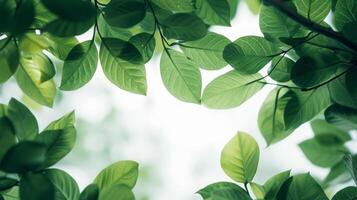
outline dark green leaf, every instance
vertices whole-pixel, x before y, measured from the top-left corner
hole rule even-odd
[[[332,199],[333,200],[352,200],[357,199],[357,187],[352,186],[348,186],[350,187],[347,187],[337,192]]]
[[[290,59],[291,58],[278,56],[274,58],[273,58],[270,69],[269,70],[269,76],[274,80],[278,82],[285,82],[290,81],[291,77],[291,70],[293,67],[295,63],[295,62]]]
[[[98,200],[99,194],[99,188],[97,184],[91,184],[89,185],[84,189],[80,195],[79,200]]]
[[[339,0],[337,2],[334,14],[334,20],[336,28],[341,31],[343,30],[345,25],[352,22],[357,22],[357,2],[354,0]]]
[[[84,21],[81,22],[68,20],[64,19],[56,19],[50,22],[43,27],[43,31],[48,32],[56,36],[63,37],[69,37],[83,34],[84,33],[90,29],[93,25],[94,21],[92,18],[89,18]]]
[[[234,68],[241,72],[250,74],[258,72],[261,69],[267,64],[276,56],[281,52],[278,47],[277,47],[272,43],[261,37],[255,36],[246,36],[238,39],[225,47],[223,54],[224,59]]]
[[[346,155],[344,158],[346,166],[349,172],[356,184],[357,184],[357,155]]]
[[[357,87],[356,89],[357,82],[356,78],[357,74],[357,70],[355,69],[356,67],[352,68],[354,69],[348,71],[346,75],[346,86],[347,90],[352,98],[352,99],[353,102],[357,102]]]
[[[8,190],[9,189],[18,184],[18,181],[14,179],[8,178],[4,178],[6,177],[2,178],[0,176],[0,191]]]
[[[110,53],[113,56],[124,60],[135,64],[139,64],[143,63],[143,56],[137,47],[135,46],[130,42],[115,38],[103,38],[102,41],[103,45]]]
[[[155,42],[155,36],[147,33],[140,33],[130,38],[129,43],[130,43],[136,47],[136,48],[140,53],[143,60],[142,61],[143,63],[147,63],[152,57],[154,53],[156,43]]]
[[[354,109],[336,104],[334,104],[325,110],[325,117],[328,122],[329,123],[342,129],[346,130],[357,129],[357,109]]]
[[[195,4],[196,8],[195,12],[206,24],[213,25],[219,25],[230,26],[230,16],[231,18],[230,10],[230,6],[227,0],[196,0]]]
[[[214,192],[220,190],[227,189],[231,189],[242,190],[244,191],[241,187],[234,183],[228,182],[218,182],[209,185],[202,189],[197,192],[197,193],[201,195],[204,200],[209,200],[211,199]]]
[[[49,179],[43,174],[39,173],[35,174],[26,174],[21,177],[20,184],[20,199],[32,200],[49,199],[55,199],[55,192],[54,187],[51,183]]]
[[[260,74],[251,74],[249,75],[243,74],[235,70],[231,71],[226,73],[215,79],[207,85],[203,92],[202,99],[202,103],[206,106],[210,108],[220,109],[224,109],[236,107],[243,103],[259,91],[264,85],[256,81],[263,78]]]
[[[7,117],[3,116],[0,115],[0,156],[0,162],[1,160],[9,148],[13,146],[17,141],[16,137],[15,136],[15,130],[12,123],[11,122]],[[1,104],[0,106],[2,106]]]
[[[6,82],[16,71],[18,67],[19,63],[19,54],[18,50],[16,46],[12,41],[7,41],[12,39],[10,38],[6,38],[1,40],[0,41],[0,48],[4,46],[8,42],[9,42],[5,48],[0,51],[0,72],[1,70],[0,77],[0,84]]]
[[[203,22],[201,19],[194,15],[190,14],[182,13],[178,13],[180,14],[174,14],[168,17],[162,22],[163,34],[164,34],[166,38],[187,41],[196,40],[202,38],[207,34],[208,28]]]
[[[155,4],[164,9],[169,10],[176,12],[190,12],[194,11],[194,5],[192,1],[193,0],[152,0]]]
[[[324,0],[294,0],[297,10],[298,13],[309,20],[317,22],[320,22],[324,20],[330,11],[331,7],[331,1],[329,0],[328,1]]]
[[[4,0],[0,1],[0,17],[1,21],[0,26],[0,32],[7,32],[11,31],[13,20],[14,11],[16,6],[16,4],[14,1],[8,0]],[[1,55],[0,57],[1,59]]]
[[[290,169],[289,171],[285,171],[278,174],[274,176],[267,180],[263,186],[266,194],[265,195],[265,199],[268,200],[275,200],[278,193],[281,187],[284,183],[290,176]]]
[[[346,83],[346,75],[343,75],[332,81],[328,84],[328,87],[332,101],[343,106],[349,107],[352,108],[357,109],[357,98],[354,98],[350,92],[348,91]],[[341,73],[343,72],[338,72]]]
[[[80,191],[79,193],[79,188],[77,184],[73,178],[67,173],[64,171],[57,169],[49,169],[42,172],[45,177],[51,182],[54,187],[55,200],[75,200],[79,199]]]
[[[98,29],[101,34],[104,38],[116,38],[127,41],[132,37],[133,33],[129,30],[128,29],[111,26],[106,22],[102,15],[98,16]]]
[[[249,196],[244,190],[240,189],[222,189],[214,192],[212,196],[212,200],[248,200],[252,200]]]
[[[74,90],[79,88],[88,83],[93,76],[96,70],[97,66],[98,58],[98,53],[94,41],[86,41],[82,43],[75,46],[69,53],[65,61],[63,66],[62,79],[60,89],[63,90]]]
[[[357,18],[354,22],[350,22],[344,25],[342,32],[345,36],[346,37],[350,40],[355,43],[357,42],[357,29],[356,31],[357,23]],[[357,14],[356,15],[357,17]]]
[[[352,139],[348,132],[342,130],[332,125],[328,124],[325,120],[319,119],[318,119],[311,122],[311,126],[314,132],[315,136],[315,137],[321,144],[328,145],[344,144],[346,142]]]
[[[14,14],[14,20],[12,23],[13,28],[12,31],[13,32],[16,34],[20,34],[26,31],[30,27],[34,20],[35,14],[35,10],[34,5],[32,0],[21,0],[23,1],[19,1],[17,7],[16,11]]]
[[[42,165],[45,160],[46,150],[46,146],[40,143],[27,141],[23,141],[11,147],[7,152],[1,161],[0,165],[0,169],[6,172],[15,173],[21,173],[29,171],[38,169]]]

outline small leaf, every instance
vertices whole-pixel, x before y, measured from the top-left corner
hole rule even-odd
[[[352,186],[348,186],[350,187],[347,187],[339,191],[333,196],[332,200],[352,200],[357,198],[357,187]]]
[[[98,200],[135,200],[135,197],[133,193],[128,186],[119,184],[116,184],[103,189],[100,193],[99,196]]]
[[[19,190],[20,195],[20,199],[32,200],[47,199],[55,199],[55,189],[53,185],[51,184],[50,180],[40,173],[32,174],[29,173],[22,176],[20,182],[20,192]]]
[[[143,56],[141,53],[138,48],[131,43],[120,39],[114,38],[102,38],[102,42],[104,46],[105,46],[112,56],[117,57],[124,60],[135,64],[139,64],[143,63]]]
[[[45,177],[51,182],[54,187],[54,191],[55,197],[56,200],[69,200],[74,199],[72,200],[78,199],[80,194],[78,185],[75,181],[69,174],[64,171],[57,169],[48,169],[42,172]]]
[[[240,190],[244,191],[241,187],[234,183],[226,182],[218,182],[209,185],[202,189],[197,192],[197,193],[201,195],[204,200],[211,200],[212,198],[213,193],[216,191],[226,189],[233,189]]]
[[[204,105],[210,108],[220,109],[224,109],[236,107],[243,103],[265,86],[257,81],[263,77],[259,74],[251,74],[249,75],[243,74],[235,70],[231,71],[226,73],[215,79],[206,86],[203,93],[202,97],[202,101]]]
[[[89,185],[84,189],[80,195],[79,200],[98,200],[99,194],[99,188],[97,184],[91,184]]]
[[[56,120],[52,122],[47,126],[45,130],[55,130],[64,129],[70,127],[74,127],[75,125],[75,112],[73,111]]]
[[[198,68],[194,62],[185,57],[183,53],[173,50],[168,50],[167,52],[165,51],[161,57],[160,66],[161,77],[164,84],[167,89],[172,95],[181,100],[185,102],[194,103],[200,104],[202,82],[201,78],[201,74]]]
[[[221,154],[221,166],[226,174],[231,178],[236,181],[242,183],[251,182],[256,172],[259,160],[259,154],[260,154],[258,145],[254,139],[248,133],[238,132],[225,146]]]
[[[217,25],[230,26],[230,16],[231,18],[230,10],[230,6],[227,0],[197,0],[195,4],[196,8],[195,12],[206,24],[213,25]]]
[[[348,89],[346,83],[346,75],[343,75],[332,81],[328,84],[328,87],[332,101],[340,105],[352,108],[357,109],[357,98],[353,97],[349,90]]]
[[[280,51],[279,48],[272,43],[261,37],[255,36],[246,36],[238,39],[225,47],[223,54],[224,59],[233,67],[239,71],[245,73],[251,74],[256,73],[272,60],[275,56],[279,55]]]
[[[119,161],[107,167],[100,172],[97,176],[94,181],[98,186],[100,190],[116,185],[121,184],[126,186],[132,189],[135,185],[138,177],[138,163],[137,163],[133,161]]]

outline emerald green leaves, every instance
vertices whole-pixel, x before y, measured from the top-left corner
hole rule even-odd
[[[333,200],[352,200],[356,198],[357,198],[357,188],[352,186],[348,187],[347,187],[343,189],[336,193],[332,199]]]
[[[183,53],[173,50],[169,50],[162,55],[160,63],[160,67],[161,77],[164,84],[168,91],[177,98],[183,101],[193,103],[200,103],[201,95],[201,86],[202,88],[201,74],[198,68],[194,62],[186,57]]]
[[[140,22],[140,21],[144,19],[146,11],[145,5],[143,1],[123,0],[112,0],[108,4],[103,11],[104,11],[104,17],[107,22],[111,25],[117,27],[128,28],[133,26]]]
[[[331,7],[331,1],[319,0],[294,0],[294,2],[297,8],[297,12],[308,20],[318,22],[322,22],[326,17],[330,11]]]
[[[40,173],[35,173],[33,174],[25,174],[22,178],[21,176],[20,185],[20,189],[19,191],[21,200],[22,199],[34,200],[43,199],[49,199],[47,198],[54,199],[55,197],[55,190],[49,179],[44,175]]]
[[[89,185],[84,189],[80,195],[79,199],[82,200],[97,200],[99,195],[99,189],[97,185],[98,184],[91,184]]]
[[[232,108],[240,105],[260,90],[264,85],[257,81],[262,79],[261,74],[254,74],[246,75],[239,72],[235,70],[225,73],[217,78],[207,85],[203,93],[202,100],[203,104],[210,108],[223,109]]]
[[[258,145],[255,141],[248,133],[238,132],[235,137],[234,137],[227,143],[222,151],[221,156],[221,165],[224,171],[229,177],[238,182],[244,183],[252,181],[257,169],[260,154]]]
[[[94,41],[86,41],[82,43],[75,46],[69,53],[65,61],[63,68],[61,86],[59,87],[63,90],[72,90],[77,89],[81,87],[85,84],[90,81],[94,74],[96,70],[98,59],[98,53],[94,43]]]
[[[80,194],[78,185],[75,181],[69,174],[64,171],[57,169],[50,169],[43,171],[44,176],[51,182],[54,187],[54,193],[55,199],[61,200],[74,199],[78,199]]]
[[[357,5],[356,1],[352,0],[345,0],[343,1],[338,1],[336,4],[334,19],[336,27],[338,30],[343,31],[344,27],[349,24],[357,22]]]
[[[202,18],[205,23],[212,25],[219,25],[230,26],[230,17],[231,19],[230,10],[230,6],[227,0],[197,0],[196,3],[196,14],[201,18]]]
[[[174,39],[186,41],[196,40],[202,38],[207,34],[208,28],[203,22],[201,19],[194,15],[185,13],[178,13],[180,14],[175,14],[168,17],[162,22],[163,33],[167,39]]]
[[[267,64],[276,56],[282,51],[272,43],[261,37],[255,36],[246,36],[238,39],[225,47],[223,54],[224,59],[233,67],[239,71],[245,73],[252,74],[257,72],[261,69]]]

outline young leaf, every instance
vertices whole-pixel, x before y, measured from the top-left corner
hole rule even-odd
[[[48,169],[42,172],[45,177],[51,182],[54,187],[55,200],[56,199],[62,199],[64,200],[69,199],[67,200],[74,199],[72,200],[78,199],[80,194],[78,185],[75,181],[69,174],[62,170],[56,169]]]
[[[323,21],[331,10],[331,1],[321,0],[294,0],[297,10],[297,12],[308,20],[318,22],[318,23]]]
[[[204,105],[210,108],[220,109],[224,109],[236,107],[243,103],[259,91],[264,85],[256,81],[262,78],[260,74],[251,74],[249,75],[243,74],[235,70],[233,70],[215,79],[206,86],[203,93],[202,97],[202,101]]]
[[[144,19],[146,11],[144,2],[142,1],[124,0],[111,0],[106,6],[103,10],[104,12],[104,17],[107,22],[111,25],[116,27],[127,28],[131,27],[135,25]]]
[[[274,58],[273,58],[270,69],[269,70],[269,76],[274,80],[278,82],[286,82],[291,80],[291,70],[293,67],[295,63],[295,62],[290,59],[291,58],[278,56]]]
[[[107,78],[114,84],[120,88],[127,91],[139,94],[145,95],[147,90],[146,75],[145,69],[143,65],[130,63],[112,55],[106,47],[102,43],[99,56],[103,71]]]
[[[350,187],[347,187],[339,191],[333,196],[332,200],[352,200],[357,198],[357,187],[352,186],[348,186]]]
[[[75,46],[69,53],[65,61],[63,66],[62,79],[60,89],[65,90],[74,90],[79,88],[86,84],[93,76],[96,70],[98,59],[98,53],[94,41],[86,41],[82,43]]]
[[[272,177],[265,182],[263,186],[265,191],[265,199],[268,200],[275,200],[278,193],[281,187],[284,183],[290,176],[290,169],[289,171],[285,171],[278,174]]]
[[[325,117],[327,121],[327,122],[344,130],[348,130],[357,129],[357,109],[354,109],[336,104],[333,104],[325,110]]]
[[[348,154],[350,155],[346,155],[344,158],[346,166],[349,172],[356,184],[357,184],[357,155],[352,155]]]
[[[29,171],[38,169],[42,165],[45,160],[46,150],[46,146],[40,143],[27,141],[23,141],[11,147],[4,156],[0,163],[0,170],[11,173],[21,173]]]
[[[132,189],[135,185],[138,177],[138,163],[137,163],[133,161],[120,161],[113,164],[112,164],[101,171],[97,176],[94,181],[98,186],[100,190],[114,186],[119,184],[124,185]]]
[[[342,31],[345,25],[352,22],[357,22],[357,2],[354,0],[344,0],[342,1],[337,1],[337,2],[334,14],[334,19],[335,25],[338,30]]]
[[[18,67],[19,63],[19,53],[17,48],[14,43],[10,41],[5,48],[0,51],[0,72],[1,70],[0,77],[0,84],[6,82],[16,71]],[[5,38],[7,39],[0,40],[0,47],[2,47],[7,43],[10,38]]]
[[[89,185],[84,189],[80,195],[79,200],[98,200],[99,194],[99,188],[97,184],[91,184]]]
[[[201,78],[201,74],[198,68],[195,63],[187,58],[183,53],[173,50],[168,50],[167,52],[165,51],[161,57],[160,66],[161,77],[164,84],[167,89],[172,95],[181,100],[187,102],[200,104],[202,82]]]
[[[44,174],[40,173],[27,173],[29,174],[25,174],[21,177],[20,184],[20,189],[19,191],[20,195],[20,199],[32,200],[47,199],[55,199],[55,189],[51,182],[50,181]]]
[[[244,191],[241,187],[234,183],[228,182],[218,182],[209,185],[202,189],[197,192],[197,193],[201,195],[204,200],[211,200],[214,192],[220,190],[229,189],[240,190]]]
[[[261,37],[255,36],[246,36],[238,39],[225,47],[223,54],[224,59],[233,67],[239,71],[245,73],[251,74],[256,73],[261,69],[276,56],[281,52],[277,46],[272,43]]]
[[[217,25],[230,26],[230,16],[231,18],[230,11],[230,6],[227,0],[197,0],[195,5],[196,7],[195,13],[207,24],[212,25]]]
[[[242,132],[238,132],[225,146],[221,154],[221,166],[224,171],[229,177],[238,182],[242,183],[251,182],[256,172],[259,160],[259,147],[255,140],[249,134]]]
[[[208,30],[208,28],[201,19],[194,15],[185,13],[177,13],[179,14],[174,14],[166,18],[162,23],[163,34],[164,34],[167,39],[174,39],[178,40],[189,41],[196,40],[202,38],[207,34]]]
[[[116,184],[105,188],[100,192],[98,200],[135,200],[135,197],[133,193],[128,186],[120,184]]]
[[[222,52],[223,52],[225,46],[231,42],[227,38],[222,35],[213,32],[209,32],[206,36],[201,39],[184,43],[184,44],[181,48],[186,56],[193,60],[198,65],[203,69],[211,70],[215,70],[220,69],[227,65],[227,62],[223,58]]]

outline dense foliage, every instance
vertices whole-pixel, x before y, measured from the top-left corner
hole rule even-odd
[[[259,150],[255,141],[246,134],[238,134],[225,148],[222,154],[222,167],[229,177],[238,182],[251,185],[257,199],[328,199],[321,188],[350,180],[349,171],[355,179],[355,160],[345,143],[351,140],[350,131],[357,128],[357,90],[355,77],[357,73],[357,0],[264,0],[258,10],[260,29],[264,36],[244,36],[232,42],[222,35],[208,31],[211,25],[229,26],[236,11],[238,0],[96,0],[92,1],[72,0],[0,0],[0,83],[4,83],[13,75],[23,93],[42,105],[52,107],[58,90],[76,90],[90,81],[96,71],[98,60],[106,77],[114,84],[124,90],[143,95],[147,93],[145,65],[155,54],[161,54],[160,69],[162,81],[169,92],[179,100],[190,103],[202,104],[209,108],[218,109],[234,108],[242,104],[267,85],[276,86],[265,99],[259,113],[258,125],[263,136],[269,146],[289,136],[299,126],[316,118],[311,124],[315,135],[299,145],[306,157],[317,166],[329,168],[331,173],[319,184],[308,173],[290,177],[290,172],[284,172],[271,179],[263,186],[252,182],[259,159]],[[4,156],[1,162],[1,171],[18,174],[19,180],[11,180],[15,186],[23,180],[31,181],[30,176],[37,175],[35,181],[43,181],[47,173],[40,173],[63,157],[70,148],[54,150],[55,158],[47,158],[46,142],[52,142],[61,137],[42,135],[62,135],[65,131],[50,130],[48,134],[40,134],[31,114],[22,105],[19,112],[26,112],[26,118],[15,118],[11,117],[12,106],[21,104],[12,99],[8,108],[4,107],[3,115],[9,130],[1,129],[0,142],[4,141],[8,147],[1,146]],[[239,186],[224,182],[205,189],[202,196],[207,199],[251,199]],[[228,72],[219,76],[203,88],[201,70],[218,70],[228,66],[233,68]],[[345,199],[344,194],[356,198],[356,188],[350,187],[339,192],[333,199]],[[28,153],[34,153],[39,159],[17,161],[23,157],[16,155],[23,148]],[[91,34],[91,40],[79,42],[76,35]],[[247,1],[253,9],[255,4],[259,6],[260,1]],[[61,77],[60,87],[56,87],[56,75]],[[115,192],[129,189],[120,189],[107,192],[113,196]],[[32,189],[20,188],[20,194]],[[44,195],[39,189],[34,195]],[[91,186],[87,191],[91,191],[97,186]],[[13,125],[14,133],[10,132]]]

